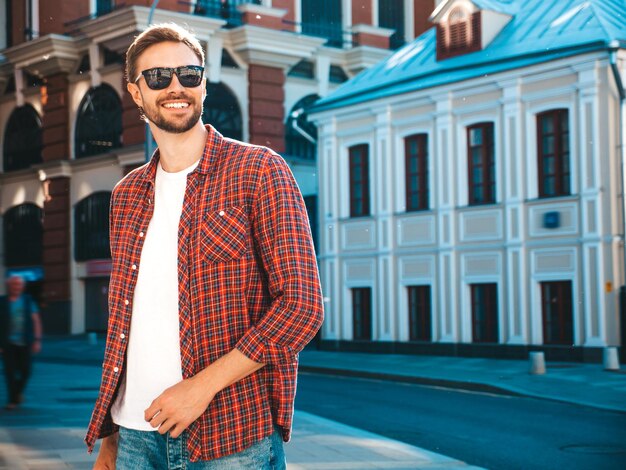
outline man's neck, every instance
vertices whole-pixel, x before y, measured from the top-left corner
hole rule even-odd
[[[161,165],[166,172],[177,172],[189,167],[202,157],[206,143],[207,137],[207,131],[201,121],[186,133],[177,134],[165,132],[153,126],[150,126],[159,150],[160,161]]]

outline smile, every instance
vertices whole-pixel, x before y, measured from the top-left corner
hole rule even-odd
[[[181,109],[189,107],[189,103],[181,102],[176,102],[172,103],[167,103],[162,106],[166,108],[177,109]]]

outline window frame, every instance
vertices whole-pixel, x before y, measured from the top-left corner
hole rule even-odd
[[[571,166],[571,151],[569,113],[569,108],[555,108],[536,114],[537,147],[538,198],[547,198],[567,196],[572,195]],[[554,141],[554,152],[552,156],[554,159],[554,173],[547,175],[544,170],[546,164],[545,160],[549,154],[544,153],[543,143],[545,138],[553,135]],[[553,133],[544,133],[542,123],[544,118],[551,118],[554,131]],[[554,194],[549,194],[546,190],[546,178],[554,177]],[[563,148],[564,137],[568,140],[567,146],[568,151],[564,153]],[[567,129],[563,132],[562,125],[563,121],[567,123]]]
[[[470,297],[472,328],[472,342],[482,344],[495,344],[499,343],[499,315],[498,282],[480,282],[470,284]],[[483,309],[484,318],[480,318],[478,308]],[[485,306],[480,304],[481,298],[486,300]],[[478,292],[479,290],[484,290],[479,299]]]
[[[351,288],[352,296],[352,311],[353,333],[353,341],[370,341],[373,339],[372,304],[372,287],[356,287]]]
[[[424,211],[429,209],[429,186],[428,133],[420,133],[408,136],[404,138],[405,156],[405,208],[406,212]],[[410,182],[413,175],[417,175],[418,185],[418,189],[414,190]],[[410,153],[410,146],[412,142],[416,142],[417,148],[417,154]],[[411,163],[412,159],[417,160],[417,171],[411,172]],[[412,195],[417,194],[418,203],[415,206],[412,202]]]
[[[495,157],[495,124],[491,121],[472,124],[466,128],[467,144],[468,194],[468,205],[472,206],[494,204],[497,202],[497,171]],[[480,166],[483,172],[483,178],[480,185],[484,188],[483,196],[483,200],[478,200],[475,196],[475,190],[476,186],[473,176],[474,171],[477,165],[474,164],[472,150],[475,148],[481,148]],[[481,145],[472,146],[471,137],[471,132],[476,129],[481,129],[483,133]]]
[[[431,285],[411,285],[407,287],[409,331],[409,341],[419,341],[432,342],[432,290]]]
[[[349,147],[348,151],[349,181],[350,214],[350,218],[363,217],[371,215],[370,194],[369,165],[369,144],[360,144]],[[362,183],[362,190],[360,198],[354,195],[354,190],[357,183]],[[362,210],[358,210],[357,204],[360,200]],[[356,181],[357,171],[354,169],[357,169],[360,180]],[[357,158],[361,158],[361,164],[356,163]]]
[[[2,166],[4,172],[16,171],[29,168],[35,164],[43,163],[43,129],[42,118],[34,107],[28,103],[22,106],[14,108],[7,120],[4,131],[3,154],[3,159]],[[12,143],[15,142],[15,134],[9,139],[7,135],[16,131],[16,126],[18,132],[29,131],[27,135],[21,136],[27,141],[26,144],[31,146],[30,148],[19,145],[23,152],[21,153],[12,153],[13,149],[9,148]],[[30,121],[30,124],[36,125],[29,129],[25,125],[25,121]],[[9,156],[13,157],[9,161]]]
[[[573,282],[570,280],[557,280],[553,281],[540,281],[541,299],[542,329],[543,344],[548,345],[565,345],[572,346],[574,342]],[[551,287],[556,289],[557,309],[557,334],[555,338],[550,335],[553,330],[550,326],[554,323],[553,318],[549,318],[548,312],[546,307],[552,302],[548,298]]]
[[[77,202],[74,206],[74,260],[78,262],[82,262],[100,259],[111,259],[109,233],[110,235],[109,222],[111,191],[97,191],[89,195]],[[104,210],[102,200],[108,199],[109,203]],[[80,220],[81,216],[86,217],[91,219],[84,223]]]
[[[123,121],[123,106],[122,101],[116,90],[110,85],[105,82],[95,87],[89,88],[83,96],[77,110],[75,119],[74,152],[75,159],[81,159],[109,153],[122,147]],[[105,111],[111,115],[103,115],[103,109],[95,109],[94,102],[96,98],[101,101],[97,104],[101,107],[102,103],[112,106]],[[100,126],[98,129],[99,135],[89,133],[94,126],[94,123]],[[105,120],[106,118],[115,119],[115,127]],[[109,142],[111,145],[102,145],[103,142]],[[88,113],[86,112],[89,107],[94,108]],[[109,103],[104,99],[110,99]],[[84,118],[89,121],[83,122]],[[114,140],[106,140],[110,138]]]
[[[27,202],[11,207],[2,214],[3,224],[4,264],[8,268],[31,266],[38,266],[43,264],[43,209],[34,203]]]

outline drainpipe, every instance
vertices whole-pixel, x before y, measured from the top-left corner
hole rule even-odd
[[[155,149],[153,142],[153,136],[149,125],[146,121],[145,126],[145,135],[144,154],[144,158],[147,163],[150,159]],[[154,13],[159,2],[159,0],[153,0],[149,13],[147,23],[148,27],[152,25],[153,17]]]
[[[154,12],[159,2],[159,0],[153,0],[150,10],[147,23],[149,27],[152,23]]]
[[[614,40],[609,43],[609,60],[619,94],[620,99],[619,116],[620,151],[621,161],[622,200],[623,233],[622,246],[624,257],[623,263],[624,273],[623,285],[620,288],[619,302],[624,302],[626,298],[626,135],[625,128],[626,106],[625,101],[626,93],[620,72],[617,65],[617,52],[620,48],[620,44],[618,40]],[[624,337],[625,325],[620,325],[622,341]],[[626,316],[622,312],[620,322],[626,321]],[[622,304],[619,309],[623,312],[626,307]],[[626,347],[626,343],[621,345],[622,350]]]

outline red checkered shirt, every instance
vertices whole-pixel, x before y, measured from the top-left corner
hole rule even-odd
[[[250,359],[267,365],[218,393],[204,413],[188,427],[188,448],[191,461],[214,459],[240,451],[272,433],[274,423],[282,427],[284,440],[289,441],[296,387],[298,353],[314,337],[323,320],[323,307],[316,260],[305,206],[290,169],[281,157],[267,148],[245,144],[223,137],[207,124],[208,136],[204,153],[197,167],[188,176],[178,235],[178,276],[181,362],[184,379],[192,377],[235,347]],[[91,452],[97,439],[114,433],[118,428],[111,420],[110,409],[125,370],[127,341],[142,245],[154,208],[154,184],[159,151],[149,163],[131,172],[115,186],[111,198],[110,232],[112,267],[109,294],[109,320],[101,386],[85,440]]]

